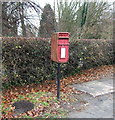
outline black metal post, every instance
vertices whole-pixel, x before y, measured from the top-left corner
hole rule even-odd
[[[60,67],[60,63],[58,63],[57,72],[57,99],[60,99],[60,74],[61,76]]]

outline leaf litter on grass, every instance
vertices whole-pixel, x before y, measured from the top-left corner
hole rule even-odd
[[[81,92],[79,91],[77,91],[70,87],[71,84],[74,84],[86,82],[93,80],[97,80],[105,75],[105,76],[109,75],[113,73],[113,66],[111,65],[107,66],[107,65],[99,67],[86,70],[82,71],[82,73],[78,74],[62,79],[61,80],[61,99],[58,101],[56,97],[57,88],[56,87],[55,82],[56,81],[52,80],[50,82],[46,80],[44,83],[40,84],[33,84],[25,86],[15,87],[7,90],[3,90],[2,101],[2,118],[22,118],[47,117],[47,118],[52,117],[60,117],[60,118],[66,115],[66,112],[61,108],[61,104],[64,104],[64,102],[72,102],[78,100],[70,97],[73,93],[78,94]],[[35,104],[35,106],[33,110],[29,111],[26,113],[21,114],[17,116],[13,116],[14,109],[12,106],[13,103],[21,100],[27,100]],[[64,112],[59,112],[62,111]]]

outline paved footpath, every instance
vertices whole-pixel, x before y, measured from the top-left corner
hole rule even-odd
[[[113,92],[114,94],[113,87],[113,79],[110,77],[105,77],[99,80],[96,80],[80,84],[76,84],[72,85],[74,88],[83,92],[82,94],[76,95],[76,99],[80,99],[80,101],[85,101],[84,104],[79,104],[82,102],[78,102],[74,103],[74,105],[75,109],[70,111],[69,111],[67,119],[68,118],[113,118]]]

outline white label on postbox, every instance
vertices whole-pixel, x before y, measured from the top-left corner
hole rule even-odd
[[[61,48],[61,58],[65,58],[66,56],[66,48]]]

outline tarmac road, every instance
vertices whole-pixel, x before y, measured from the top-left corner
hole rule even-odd
[[[74,103],[73,106],[76,108],[73,110],[71,109],[68,114],[67,117],[68,118],[113,118],[113,110],[114,112],[113,103],[113,93],[114,95],[113,86],[113,79],[110,77],[106,77],[99,80],[96,80],[80,84],[76,84],[72,85],[74,88],[83,92],[82,94],[76,95],[76,99],[80,99],[79,100],[79,102]],[[84,101],[84,104],[81,104],[80,100],[81,101]]]

